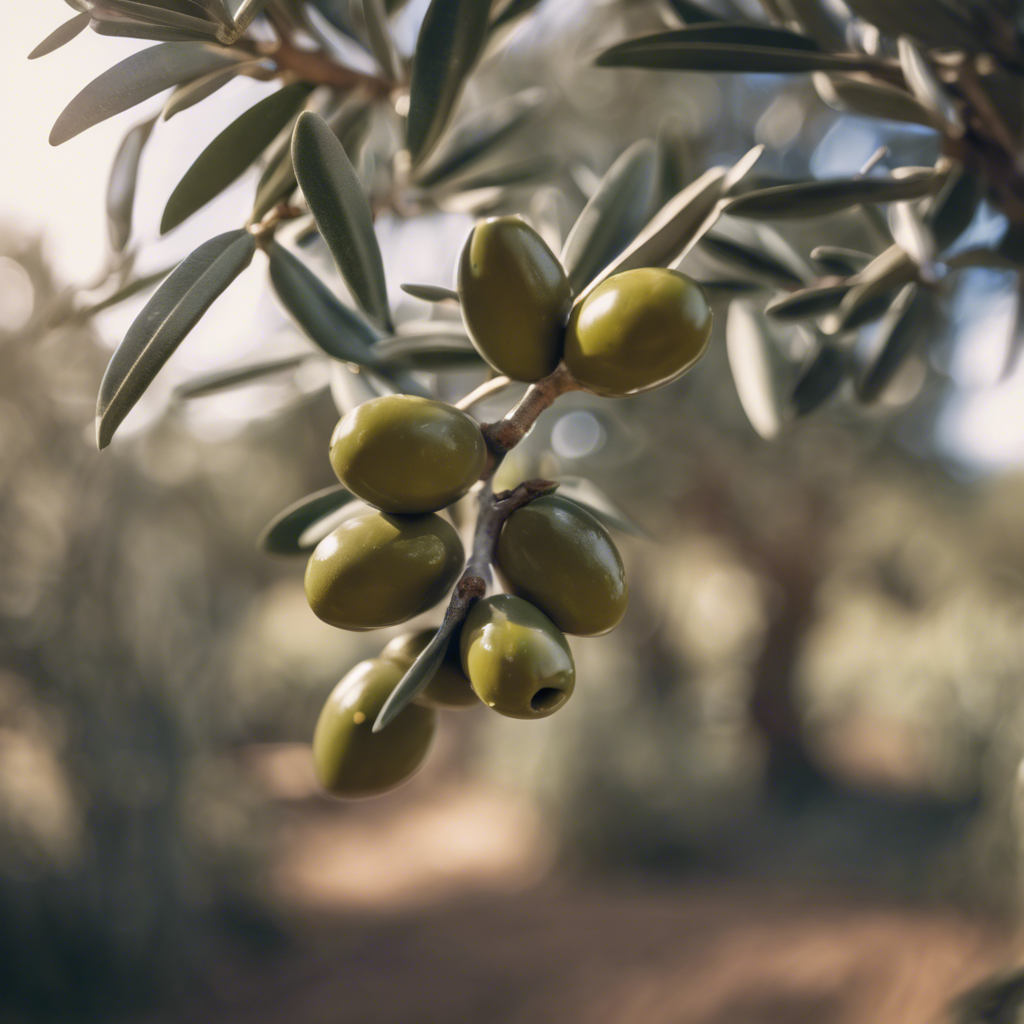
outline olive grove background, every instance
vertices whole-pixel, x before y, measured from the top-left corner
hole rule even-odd
[[[317,795],[305,748],[324,697],[353,662],[376,653],[385,638],[332,631],[307,611],[299,565],[255,550],[261,527],[286,504],[333,482],[325,448],[338,412],[320,367],[221,395],[180,401],[175,385],[241,361],[308,351],[257,274],[239,284],[195,331],[105,454],[92,446],[94,395],[107,358],[145,296],[86,317],[117,285],[104,275],[102,177],[132,113],[55,152],[42,144],[67,95],[139,42],[86,35],[51,59],[26,65],[23,56],[66,15],[59,2],[17,11],[2,41],[5,95],[15,94],[0,195],[0,1020],[104,1019],[185,1011],[200,1019],[259,1019],[246,989],[284,961],[275,992],[299,999],[350,963],[365,967],[369,1009],[308,1020],[539,1019],[516,979],[534,979],[551,1019],[692,1021],[869,1019],[850,1004],[861,961],[830,961],[830,937],[861,933],[844,918],[859,902],[935,915],[864,935],[864,947],[931,950],[919,1005],[930,1010],[958,989],[1015,961],[1011,924],[1019,895],[1018,770],[1023,755],[1024,533],[1022,370],[1010,364],[1017,273],[985,267],[961,271],[942,296],[953,324],[929,375],[909,371],[882,405],[864,415],[844,392],[769,443],[751,430],[728,371],[719,304],[711,353],[683,382],[627,403],[568,395],[502,466],[502,482],[536,475],[589,477],[647,534],[620,539],[632,589],[627,621],[609,636],[574,644],[580,686],[564,712],[527,726],[478,711],[444,717],[441,741],[424,773],[396,795],[350,806]],[[547,92],[542,115],[506,146],[504,159],[545,157],[545,171],[501,196],[553,240],[564,236],[596,180],[636,138],[671,137],[680,181],[764,142],[759,172],[769,176],[852,176],[881,144],[892,166],[935,162],[935,135],[920,127],[839,114],[822,103],[807,76],[670,74],[592,67],[592,54],[612,41],[663,27],[672,14],[652,0],[545,0],[474,77],[465,105],[535,86]],[[246,214],[256,174],[244,178],[179,231],[156,241],[163,200],[198,151],[267,85],[239,79],[156,135],[142,162],[135,223],[144,245],[135,272],[155,271]],[[429,307],[397,291],[400,281],[447,285],[472,216],[456,210],[401,223],[383,215],[377,223],[396,309],[426,317]],[[743,963],[721,996],[672,1005],[660,976],[640,977],[641,934],[667,949],[687,928]],[[531,935],[516,906],[555,906],[550,975],[526,954],[479,962],[475,986],[444,960],[420,977],[411,966],[440,930],[471,960],[476,935]],[[782,933],[802,968],[777,967],[792,989],[779,1017],[740,996],[772,975],[773,937]],[[425,992],[450,985],[449,1016],[415,1016]],[[407,49],[426,4],[412,0],[395,24]],[[982,240],[1003,229],[997,212],[983,205],[970,229]],[[839,222],[832,244],[865,247],[864,225]],[[797,253],[818,242],[799,221],[784,232]],[[574,956],[588,931],[602,935],[609,948]],[[708,5],[757,18],[759,5],[736,1]],[[685,925],[656,915],[689,900]],[[560,989],[574,958],[594,966]],[[895,991],[917,970],[910,961],[889,979]],[[873,1019],[909,1020],[895,1001]],[[475,382],[467,373],[449,382],[453,396]],[[627,919],[621,893],[639,893]]]

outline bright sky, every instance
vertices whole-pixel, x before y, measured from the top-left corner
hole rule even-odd
[[[3,129],[4,158],[0,163],[0,222],[43,233],[49,254],[63,279],[84,283],[101,269],[107,254],[104,192],[112,155],[128,127],[159,109],[160,99],[104,122],[57,148],[48,145],[49,128],[66,103],[91,79],[143,44],[103,37],[87,31],[65,47],[34,62],[24,59],[33,46],[75,12],[59,0],[4,1],[4,30],[0,35],[0,94],[7,98]],[[143,160],[139,196],[156,198],[137,205],[137,227],[145,245],[141,271],[172,263],[208,237],[244,223],[254,184],[246,178],[167,239],[155,245],[161,204],[189,163],[235,113],[266,91],[267,86],[245,79],[233,83],[202,105],[160,126]],[[941,442],[960,460],[992,469],[1024,463],[1024,362],[1012,379],[994,388],[986,364],[998,365],[1009,314],[991,309],[967,328],[975,337],[978,367],[959,367],[967,387],[957,401],[951,403],[940,425]],[[193,333],[162,377],[162,393],[180,379],[216,367],[303,347],[267,296],[262,273],[244,274]],[[444,284],[464,224],[432,223],[430,247],[387,224],[380,225],[389,264],[397,262],[389,284],[410,280]],[[114,345],[138,307],[114,311],[100,325]],[[139,428],[156,407],[150,407],[125,426]],[[435,259],[441,245],[447,258]]]

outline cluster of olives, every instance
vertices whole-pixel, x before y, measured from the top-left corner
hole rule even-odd
[[[427,630],[396,637],[377,657],[358,664],[337,685],[318,719],[313,742],[314,763],[320,781],[330,793],[351,797],[379,793],[404,781],[422,765],[434,735],[437,710],[483,703],[504,715],[525,720],[546,717],[566,704],[575,686],[575,665],[565,634],[596,636],[615,628],[625,612],[628,590],[622,561],[607,530],[592,514],[570,500],[549,493],[514,510],[503,523],[493,554],[493,563],[506,592],[476,601],[449,644],[441,667],[421,693],[380,733],[372,727],[393,690],[436,632]],[[435,606],[458,580],[466,555],[456,530],[437,513],[466,495],[488,467],[488,449],[479,425],[466,412],[441,402],[408,395],[390,395],[366,402],[343,416],[332,435],[329,458],[339,479],[355,495],[377,510],[350,518],[319,543],[309,560],[304,583],[309,604],[318,617],[339,629],[368,630],[403,623]],[[683,275],[663,269],[632,270],[606,279],[575,305],[564,270],[539,235],[517,218],[498,218],[478,223],[465,245],[457,277],[463,316],[475,347],[493,368],[515,380],[534,382],[549,376],[562,362],[585,390],[608,396],[634,394],[674,380],[700,358],[710,334],[711,315],[701,289]]]

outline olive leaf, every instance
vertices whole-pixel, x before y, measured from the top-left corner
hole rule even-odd
[[[83,321],[153,287],[166,277],[175,268],[171,266],[130,281],[120,287],[108,297],[78,311],[73,316],[74,320]]]
[[[341,303],[322,281],[286,248],[275,242],[269,249],[270,282],[282,304],[312,341],[333,358],[368,366],[377,364],[370,347],[379,339],[374,328],[357,313]]]
[[[962,135],[964,128],[963,121],[951,97],[939,82],[927,61],[920,51],[908,37],[902,35],[898,40],[898,50],[901,67],[907,84],[916,98],[930,111],[947,132],[955,136]]]
[[[865,178],[831,179],[784,185],[748,192],[729,201],[724,210],[731,215],[759,219],[782,219],[815,218],[838,212],[867,203],[884,203],[914,199],[933,194],[943,185],[943,174],[927,171],[913,174],[903,178]]]
[[[857,250],[842,247],[822,245],[812,249],[810,254],[811,258],[826,270],[840,276],[850,276],[856,274],[870,263],[873,257],[868,253]]]
[[[876,401],[914,350],[927,314],[927,308],[924,300],[926,293],[915,284],[911,283],[904,286],[886,314],[876,333],[866,338],[854,351],[854,358],[857,369],[854,382],[858,397],[864,402]]]
[[[123,251],[130,238],[139,165],[144,148],[155,124],[155,119],[151,119],[132,128],[123,139],[113,161],[106,194],[106,208],[109,233],[112,246],[118,252]]]
[[[385,76],[394,81],[400,77],[401,61],[396,49],[388,20],[388,15],[382,0],[361,0],[363,18],[366,26],[367,38],[372,52]]]
[[[935,127],[939,126],[934,114],[914,96],[899,88],[877,81],[866,81],[846,76],[816,72],[811,79],[819,96],[826,104],[839,112]]]
[[[762,248],[758,248],[720,234],[706,233],[699,243],[703,251],[731,270],[754,280],[785,288],[800,288],[805,281],[781,259]]]
[[[693,178],[693,158],[689,142],[689,132],[680,118],[670,117],[664,120],[659,127],[656,140],[658,159],[658,176],[662,204],[682,190]]]
[[[846,370],[846,356],[842,349],[827,339],[819,339],[818,344],[801,366],[790,397],[790,406],[796,416],[805,416],[817,409],[836,393],[845,378]]]
[[[984,194],[983,184],[975,174],[960,165],[951,172],[942,188],[933,200],[924,216],[924,221],[932,233],[938,250],[942,251],[954,242],[966,229],[973,219]]]
[[[714,22],[720,20],[718,15],[709,12],[701,6],[688,0],[667,0],[668,4],[683,22],[689,24],[705,22]]]
[[[239,387],[263,378],[296,369],[308,360],[309,356],[293,356],[209,373],[192,379],[176,387],[173,393],[174,398],[178,400],[189,400],[208,396]]]
[[[200,43],[165,43],[136,52],[92,81],[68,104],[55,123],[50,135],[50,145],[60,145],[92,126],[128,109],[170,87],[235,63],[238,56],[226,50]]]
[[[714,215],[727,172],[725,168],[711,168],[664,205],[627,248],[597,275],[577,298],[578,303],[602,281],[614,274],[630,269],[648,266],[663,266],[677,258],[703,230]]]
[[[599,55],[595,63],[602,67],[629,67],[656,70],[732,72],[751,74],[760,73],[799,73],[815,71],[878,71],[889,66],[875,58],[851,54],[824,53],[805,48],[782,48],[722,42],[678,41],[659,42],[659,36],[650,36],[617,45]]]
[[[293,556],[308,554],[323,537],[317,535],[314,539],[309,536],[311,529],[356,499],[354,495],[341,485],[335,485],[311,494],[289,506],[271,520],[262,532],[257,542],[259,548],[270,553]]]
[[[845,282],[835,284],[816,285],[786,294],[768,303],[765,307],[765,314],[777,320],[792,322],[811,319],[837,308],[852,286]]]
[[[806,36],[786,29],[746,22],[713,21],[641,37],[621,43],[602,53],[602,59],[611,55],[627,55],[634,50],[667,49],[681,45],[710,44],[818,52],[817,44]]]
[[[94,18],[90,24],[90,29],[98,35],[161,42],[208,42],[208,36],[190,30],[151,24],[146,22],[103,20]]]
[[[623,152],[610,168],[572,227],[561,251],[560,258],[574,291],[578,292],[627,246],[647,222],[658,193],[658,168],[657,151],[651,140],[640,140]]]
[[[297,120],[293,136],[292,157],[295,173],[318,228],[353,296],[362,309],[388,332],[392,325],[382,258],[374,231],[372,214],[361,184],[341,143],[323,118],[306,110]]]
[[[546,94],[542,88],[530,88],[507,97],[464,118],[447,137],[441,140],[432,156],[419,167],[412,180],[422,188],[430,188],[461,172],[484,157],[496,146],[510,137],[527,123],[543,102]]]
[[[446,193],[454,191],[462,193],[492,189],[499,190],[515,186],[528,184],[549,179],[559,170],[560,165],[556,157],[548,155],[538,155],[502,164],[498,167],[449,180],[444,183],[443,189]]]
[[[454,290],[440,286],[416,284],[402,284],[400,289],[415,298],[432,303],[449,302],[460,303],[458,293]]]
[[[64,23],[51,33],[30,52],[28,59],[33,60],[51,53],[77,37],[89,24],[91,16],[87,11],[77,15]]]
[[[697,282],[703,290],[709,302],[729,301],[738,296],[752,293],[761,290],[763,286],[757,282],[723,279],[705,279]]]
[[[455,108],[465,81],[479,57],[487,37],[490,5],[480,0],[432,0],[423,21],[416,44],[410,88],[406,144],[415,167],[426,158],[439,140]]]
[[[394,366],[430,372],[436,372],[459,369],[478,369],[486,367],[483,360],[467,337],[454,334],[447,335],[398,336],[383,339],[374,346],[373,352],[383,366]]]
[[[101,449],[107,446],[117,428],[145,391],[163,365],[212,304],[250,263],[255,251],[255,238],[246,230],[236,230],[218,236],[198,248],[173,271],[132,324],[108,365],[100,387],[96,416],[97,444]]]
[[[825,333],[832,334],[851,329],[879,316],[887,309],[890,303],[889,298],[903,285],[913,280],[917,271],[913,261],[898,245],[893,245],[877,257],[850,281],[854,285],[844,298],[838,310],[824,319],[821,325]]]
[[[741,300],[731,303],[727,316],[725,333],[728,361],[741,405],[755,431],[765,440],[772,440],[779,434],[783,423],[784,396],[792,373],[777,345],[763,314],[750,302]]]
[[[911,257],[921,270],[922,279],[928,277],[934,280],[935,274],[932,266],[936,255],[936,241],[929,228],[920,216],[912,203],[902,202],[890,205],[888,215],[889,226],[894,241]]]
[[[601,489],[591,481],[583,477],[563,476],[558,479],[558,494],[570,500],[591,514],[607,527],[632,536],[648,540],[653,539],[651,534],[628,515]]]
[[[217,70],[176,88],[166,102],[162,114],[164,120],[168,120],[177,114],[199,103],[215,93],[238,75],[259,67],[262,61],[240,62],[234,66]]]
[[[162,234],[172,230],[222,192],[245,172],[289,122],[299,107],[303,105],[312,87],[305,83],[293,83],[273,92],[240,115],[212,141],[196,159],[174,189],[165,207],[160,227]]]
[[[400,680],[384,704],[372,728],[373,733],[381,732],[410,703],[425,689],[440,667],[445,657],[451,638],[462,623],[447,615],[444,621],[430,642],[416,658]]]
[[[891,0],[850,0],[847,6],[887,34],[896,35],[907,33],[918,38],[927,45],[945,48],[963,48],[970,51],[984,46],[969,21],[944,0],[916,0],[906,3],[895,3]]]
[[[539,4],[541,0],[509,0],[498,13],[490,25],[489,34],[491,38],[498,33],[526,14]]]
[[[192,32],[200,35],[215,36],[217,31],[217,26],[205,16],[199,17],[176,10],[128,0],[102,0],[102,2],[93,6],[91,12],[93,19],[118,21],[125,17],[139,22],[165,26]]]

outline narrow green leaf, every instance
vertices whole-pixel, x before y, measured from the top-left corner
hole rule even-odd
[[[424,690],[443,662],[451,637],[461,623],[446,616],[445,621],[427,646],[418,656],[400,680],[383,706],[371,730],[376,733],[384,729],[410,703]]]
[[[199,17],[176,10],[130,0],[102,0],[101,4],[96,5],[91,12],[93,18],[101,21],[105,20],[118,21],[121,16],[137,21],[190,31],[201,35],[216,36],[217,26],[206,17]]]
[[[370,349],[378,339],[376,332],[361,316],[341,303],[319,278],[282,245],[274,243],[269,250],[270,278],[275,291],[285,308],[312,341],[333,358],[375,368],[379,363]]]
[[[406,144],[415,167],[426,158],[439,140],[454,111],[465,82],[480,55],[487,36],[490,5],[482,0],[432,0],[421,27],[416,46],[411,82]]]
[[[108,297],[73,314],[75,320],[84,321],[134,296],[152,288],[166,277],[175,267],[164,267],[158,271],[133,280],[125,284]]]
[[[459,303],[459,296],[455,290],[439,286],[416,284],[401,284],[401,289],[411,296],[431,303],[450,302]]]
[[[827,340],[820,340],[816,347],[804,362],[799,371],[790,398],[790,407],[796,416],[805,416],[816,410],[835,394],[846,376],[846,358],[842,349]]]
[[[124,138],[115,156],[107,186],[106,207],[109,233],[112,246],[118,252],[123,251],[130,238],[134,203],[139,165],[144,148],[155,123],[154,118],[132,128]]]
[[[715,21],[692,25],[680,29],[662,32],[626,41],[604,52],[601,57],[626,55],[635,50],[640,50],[673,48],[680,45],[711,44],[819,52],[816,43],[804,35],[785,29],[745,22]]]
[[[936,254],[936,242],[929,228],[920,216],[912,203],[908,202],[893,203],[889,208],[888,219],[890,230],[894,240],[914,261],[920,269],[922,280],[929,277],[934,278],[933,262]]]
[[[831,75],[818,72],[813,75],[813,82],[820,98],[829,106],[840,112],[921,125],[934,128],[939,126],[936,119],[930,110],[912,95],[897,87],[876,81],[868,81],[840,75]]]
[[[702,249],[731,270],[751,279],[784,288],[800,288],[804,283],[803,279],[783,261],[764,249],[755,247],[721,235],[708,233],[699,241]]]
[[[191,400],[235,389],[263,378],[296,369],[308,360],[309,356],[294,356],[205,374],[177,386],[174,391],[174,397],[179,400]]]
[[[765,308],[765,313],[774,319],[787,322],[795,322],[814,318],[837,308],[852,286],[846,282],[829,285],[818,285],[796,291],[780,297],[768,303]]]
[[[89,24],[91,16],[87,11],[77,15],[61,25],[36,46],[28,56],[28,60],[33,60],[51,53],[77,37]]]
[[[510,26],[516,21],[528,13],[539,4],[542,0],[509,0],[493,20],[490,27],[489,34],[493,37],[499,32]]]
[[[99,35],[104,36],[162,42],[163,43],[208,42],[209,36],[190,30],[151,24],[147,22],[98,20],[94,18],[90,24],[91,30]]]
[[[839,276],[850,276],[856,274],[870,263],[873,257],[869,253],[847,248],[823,245],[813,249],[810,254],[811,258],[826,270]]]
[[[640,140],[627,149],[612,165],[574,224],[561,251],[560,258],[575,292],[580,291],[631,242],[648,221],[658,194],[658,164],[656,148],[650,140]]]
[[[858,368],[855,378],[855,387],[859,398],[866,403],[877,400],[913,351],[922,333],[927,311],[923,291],[912,283],[905,286],[886,314],[885,318],[874,336],[867,339],[865,344],[855,349],[854,356]]]
[[[671,8],[684,23],[691,24],[720,21],[719,16],[707,10],[701,6],[688,0],[666,0]]]
[[[933,194],[940,188],[944,180],[941,174],[926,172],[903,178],[865,178],[833,179],[778,186],[746,193],[730,201],[724,210],[731,215],[759,219],[793,219],[821,217],[867,203],[883,203],[913,199]]]
[[[755,431],[765,440],[772,440],[779,434],[783,423],[783,397],[792,374],[771,334],[763,314],[751,303],[742,300],[731,303],[726,322],[726,345],[729,364],[741,405]]]
[[[396,49],[383,0],[361,0],[363,15],[371,51],[385,76],[393,81],[397,81],[401,73],[401,61]]]
[[[603,280],[612,275],[630,269],[648,266],[664,266],[676,259],[713,219],[727,172],[725,168],[711,168],[662,207],[628,247],[595,277],[575,301],[580,301]]]
[[[136,52],[95,79],[72,100],[57,119],[50,134],[50,145],[58,145],[74,137],[88,128],[130,108],[168,88],[234,63],[238,57],[229,51],[200,43],[165,43]]]
[[[256,61],[249,63],[239,63],[235,66],[220,69],[176,88],[166,102],[162,113],[163,119],[167,120],[201,102],[219,90],[240,74],[260,66],[261,62]]]
[[[486,365],[467,337],[397,336],[382,340],[374,346],[374,354],[386,365],[431,372],[440,372],[449,370],[482,368]]]
[[[210,17],[223,26],[231,26],[233,22],[231,12],[227,4],[226,0],[199,0],[200,4]]]
[[[223,234],[202,245],[179,265],[153,296],[131,326],[109,363],[100,388],[96,422],[98,447],[102,449],[108,445],[115,431],[174,351],[212,304],[250,263],[255,251],[255,239],[247,231],[239,230]]]
[[[265,527],[257,542],[258,548],[274,554],[297,556],[308,554],[323,537],[312,538],[308,536],[311,529],[357,498],[341,485],[336,485],[311,494],[286,508]]]
[[[666,202],[693,180],[694,159],[691,151],[689,130],[680,118],[670,116],[663,120],[659,127],[656,142],[658,154],[658,177],[662,203]]]
[[[560,168],[558,159],[549,155],[538,155],[506,163],[485,171],[481,171],[447,180],[443,187],[444,194],[489,189],[503,189],[547,180],[554,176]]]
[[[161,223],[161,233],[169,232],[218,195],[244,173],[283,129],[306,99],[312,87],[305,83],[295,83],[283,87],[260,101],[237,118],[212,141],[190,167],[172,193],[165,208]]]
[[[915,96],[935,117],[948,133],[958,136],[963,134],[964,127],[962,119],[951,97],[938,80],[924,56],[909,38],[902,36],[898,40],[898,48],[900,63],[906,82]]]
[[[441,142],[429,160],[422,164],[414,176],[414,181],[420,188],[430,188],[450,178],[474,164],[525,125],[536,112],[546,95],[542,88],[531,88],[507,97],[468,116]]]
[[[387,331],[392,329],[383,262],[374,230],[372,214],[361,184],[342,145],[323,118],[308,111],[299,116],[293,135],[292,156],[295,173],[318,228],[353,296],[362,309]]]
[[[890,298],[899,287],[913,280],[916,270],[914,262],[899,246],[893,245],[877,257],[850,281],[854,285],[844,298],[838,310],[824,319],[821,326],[826,333],[833,334],[859,326],[883,314],[890,304]]]
[[[945,49],[960,48],[972,51],[985,48],[984,43],[969,20],[943,0],[915,0],[911,3],[895,3],[891,0],[850,0],[848,5],[854,12],[875,25],[886,34],[895,35],[907,33],[918,38],[927,45]],[[968,9],[973,5],[965,4]]]
[[[984,185],[975,174],[962,166],[958,166],[951,172],[943,186],[930,205],[924,217],[925,222],[934,236],[939,251],[946,249],[964,232],[973,219],[984,194]]]
[[[757,282],[722,279],[698,280],[710,303],[729,301],[739,296],[747,295],[761,290],[764,286]]]
[[[756,73],[802,73],[814,71],[858,71],[877,72],[890,66],[877,59],[851,54],[832,54],[803,49],[783,49],[768,47],[706,42],[677,42],[662,44],[648,37],[647,41],[633,40],[602,53],[596,60],[597,65],[603,67],[629,67],[654,70]]]

